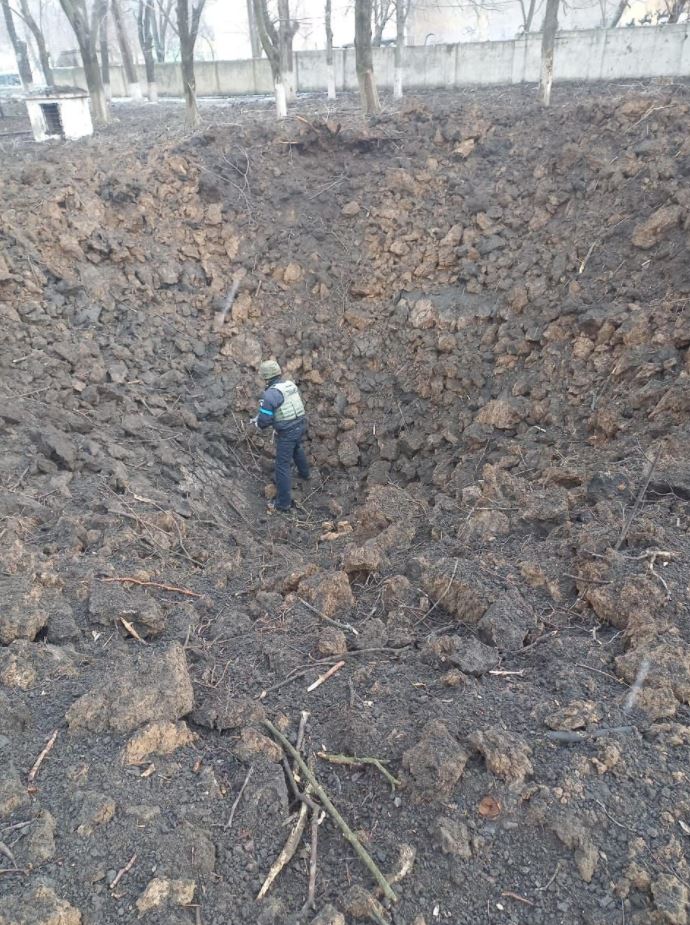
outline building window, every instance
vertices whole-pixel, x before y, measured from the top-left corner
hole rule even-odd
[[[52,136],[64,137],[64,132],[58,103],[41,103],[40,107],[46,127],[46,134]]]

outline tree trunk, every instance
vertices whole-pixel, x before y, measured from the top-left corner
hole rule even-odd
[[[154,32],[154,40],[156,43],[159,64],[165,61],[167,46],[167,34],[170,24],[171,16],[174,0],[165,0],[165,6],[162,5],[162,0],[160,0],[161,4],[159,10],[160,16],[160,20],[156,25]]]
[[[395,54],[394,77],[394,97],[398,99],[403,98],[403,78],[405,31],[406,7],[408,0],[396,0],[396,41]]]
[[[95,0],[90,21],[86,8],[85,0],[60,0],[60,4],[74,32],[79,48],[90,98],[94,123],[98,125],[106,124],[109,120],[107,104],[96,49],[99,39],[99,33],[107,11],[107,0]]]
[[[196,0],[192,7],[192,14],[190,23],[188,0],[176,0],[178,33],[180,48],[182,78],[186,105],[186,121],[192,127],[197,127],[201,121],[197,103],[194,67],[194,48],[198,32],[199,24],[205,0]]]
[[[120,5],[120,0],[111,0],[111,8],[123,65],[127,87],[127,95],[134,99],[142,99],[142,94],[137,71],[126,30]]]
[[[93,120],[96,125],[104,125],[108,123],[109,119],[106,99],[97,57],[95,50],[90,42],[85,43],[77,36],[83,64],[87,86],[91,99]]]
[[[533,22],[536,6],[536,0],[530,0],[528,9],[526,17],[524,19],[524,31],[527,35],[532,29]],[[523,17],[524,15],[524,7],[523,9]]]
[[[547,0],[542,34],[540,96],[543,106],[549,106],[553,79],[555,39],[558,27],[558,14],[559,0]]]
[[[355,40],[356,68],[363,112],[366,115],[372,115],[380,112],[380,106],[373,68],[371,18],[372,0],[355,0]]]
[[[281,68],[280,38],[268,15],[267,4],[266,0],[253,0],[256,22],[262,46],[270,64],[274,85],[277,119],[284,119],[287,114],[287,96]]]
[[[670,9],[668,22],[671,24],[679,22],[682,13],[686,5],[687,0],[674,0]]]
[[[152,24],[154,17],[153,0],[139,0],[139,4],[137,18],[138,34],[145,64],[147,84],[147,95],[150,103],[157,103],[158,99],[153,48],[153,33]]]
[[[336,85],[333,46],[332,15],[332,0],[326,0],[325,7],[326,52],[327,76],[327,94],[329,99],[336,99]]]
[[[254,10],[253,0],[246,0],[249,35],[251,47],[252,58],[261,58],[261,43],[257,26],[256,18]]]
[[[50,62],[50,58],[42,29],[34,18],[28,5],[28,0],[20,0],[21,15],[34,37],[38,51],[38,55],[45,82],[47,86],[52,87],[55,85],[55,81]]]
[[[108,17],[107,12],[101,24],[100,35],[100,54],[101,70],[104,93],[107,101],[112,100],[112,95],[110,73],[110,65],[108,35]]]
[[[290,16],[289,0],[278,0],[279,25],[278,26],[279,48],[281,63],[281,71],[288,101],[294,101],[296,97],[296,87],[294,71],[294,59],[292,49],[292,45],[294,33],[293,26]]]
[[[192,127],[196,127],[200,124],[201,120],[196,97],[196,89],[193,54],[185,52],[181,54],[181,68],[186,108],[186,115],[187,123]],[[186,4],[186,0],[181,1]]]
[[[2,4],[4,18],[7,30],[15,55],[19,75],[23,85],[26,89],[30,89],[33,85],[33,76],[29,58],[27,45],[17,34],[12,11],[9,4],[9,0],[0,0]]]
[[[617,27],[629,4],[629,0],[620,0],[620,1],[612,18],[609,28],[613,28]]]

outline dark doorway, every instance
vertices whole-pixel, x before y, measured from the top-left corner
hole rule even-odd
[[[64,133],[58,103],[42,103],[40,105],[46,128],[46,134],[53,136],[64,137]]]

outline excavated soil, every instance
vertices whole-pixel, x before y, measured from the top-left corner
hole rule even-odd
[[[186,134],[179,105],[117,107],[118,122],[85,143],[34,145],[21,135],[2,138],[0,428],[0,921],[1,925],[321,923],[555,923],[685,925],[689,918],[690,553],[690,85],[638,84],[558,88],[548,113],[537,106],[531,87],[418,96],[365,125],[350,98],[327,110],[322,100],[304,100],[284,126],[274,124],[269,101],[208,104],[202,130]],[[298,506],[291,516],[269,515],[272,442],[246,427],[260,390],[255,368],[273,354],[299,383],[309,410],[313,479],[295,488]],[[370,874],[328,816],[318,828],[315,907],[307,911],[311,827],[264,900],[255,898],[300,809],[267,718],[293,742],[306,712],[301,752],[376,864],[395,880],[396,904],[382,899]],[[393,788],[375,766],[333,764],[323,753],[380,758],[397,781]]]

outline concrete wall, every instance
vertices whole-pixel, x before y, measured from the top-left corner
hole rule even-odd
[[[556,81],[589,81],[632,78],[669,77],[690,77],[690,23],[663,26],[562,32],[557,35],[554,70]],[[541,34],[535,34],[506,41],[406,47],[404,84],[410,89],[448,88],[471,85],[513,84],[539,81]],[[266,59],[195,63],[198,96],[263,94],[272,92],[271,72]],[[297,87],[301,91],[323,92],[327,84],[326,51],[302,51],[295,54]],[[357,86],[354,48],[335,49],[336,85],[339,90],[354,90]],[[182,87],[179,66],[173,62],[155,67],[161,96],[182,96]],[[374,66],[378,85],[383,88],[392,88],[394,72],[394,48],[374,48]],[[77,68],[62,68],[55,71],[57,83],[84,86],[83,72]],[[126,89],[120,67],[112,67],[111,88],[114,96],[125,96]],[[144,86],[144,71],[142,67],[139,73]]]

